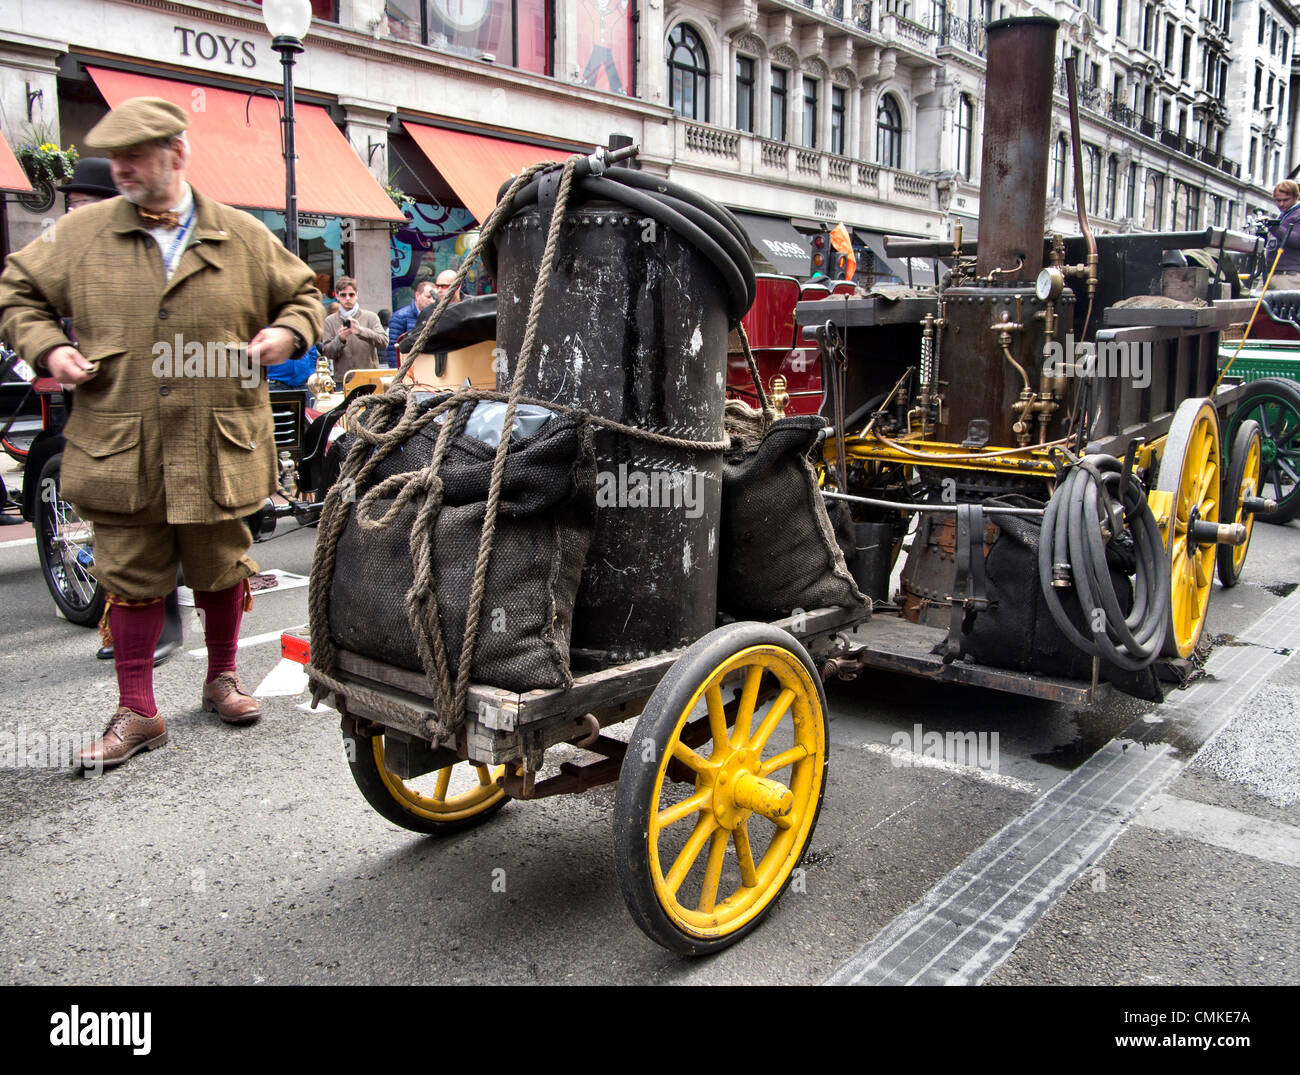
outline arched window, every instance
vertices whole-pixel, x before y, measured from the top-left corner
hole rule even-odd
[[[902,162],[902,122],[900,109],[895,99],[888,94],[881,98],[877,112],[877,163],[888,167],[899,168]]]
[[[957,138],[957,152],[956,167],[964,179],[971,180],[973,173],[973,103],[968,95],[963,94],[958,99],[956,124]]]
[[[1086,212],[1093,215],[1097,214],[1099,208],[1101,183],[1100,150],[1092,145],[1083,144],[1084,194]]]
[[[1066,138],[1062,133],[1053,144],[1049,169],[1049,198],[1064,202],[1065,198],[1066,150]]]
[[[668,35],[669,104],[677,114],[687,118],[707,121],[709,115],[708,56],[698,33],[684,23],[679,23]]]
[[[1143,214],[1143,226],[1152,230],[1160,230],[1164,225],[1164,176],[1148,169]]]

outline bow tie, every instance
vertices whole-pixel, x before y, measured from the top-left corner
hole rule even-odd
[[[178,228],[180,222],[179,214],[173,211],[153,212],[138,206],[137,211],[142,222],[152,227],[162,227],[168,229]]]

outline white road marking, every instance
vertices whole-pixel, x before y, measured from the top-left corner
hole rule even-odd
[[[963,765],[940,758],[918,754],[909,749],[876,743],[863,743],[859,748],[871,753],[885,756],[898,763],[900,767],[917,768],[931,768],[974,777],[996,785],[1036,795],[1042,789],[1033,783],[974,766]]]
[[[15,547],[29,545],[35,545],[37,540],[34,536],[27,538],[15,539],[8,541],[0,542],[0,548]]]
[[[1135,819],[1136,824],[1164,833],[1184,837],[1240,854],[1300,869],[1300,828],[1264,819],[1235,810],[1193,801],[1163,793],[1154,797]]]
[[[302,665],[287,658],[282,658],[275,668],[265,676],[253,693],[254,697],[287,697],[299,695],[308,689],[309,679]]]
[[[273,641],[278,642],[284,631],[277,630],[268,633],[241,638],[237,644],[237,648],[241,650],[246,648],[263,644]],[[207,651],[205,647],[187,651],[189,655],[197,659],[206,659]]]

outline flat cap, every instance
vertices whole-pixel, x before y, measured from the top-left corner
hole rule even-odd
[[[172,136],[182,132],[189,126],[187,114],[180,106],[157,97],[137,97],[124,102],[96,124],[85,137],[85,144],[93,148],[106,151],[125,148],[156,139]]]

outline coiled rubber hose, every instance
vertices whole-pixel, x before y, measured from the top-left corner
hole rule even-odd
[[[677,233],[683,240],[694,246],[719,273],[727,290],[728,318],[733,326],[751,308],[756,292],[756,280],[747,236],[733,215],[724,207],[699,194],[667,180],[625,167],[612,167],[598,175],[592,174],[591,157],[577,164],[573,187],[574,195],[617,204],[641,218],[649,218]],[[512,214],[537,204],[542,186],[555,173],[548,171],[541,173],[517,192],[510,208]],[[495,250],[483,254],[487,270],[495,276]],[[506,192],[504,185],[498,193],[498,199]],[[571,204],[578,200],[571,195]]]
[[[1082,651],[1134,672],[1149,666],[1160,653],[1165,639],[1170,603],[1170,574],[1158,525],[1138,481],[1130,480],[1123,505],[1119,504],[1119,489],[1123,474],[1122,464],[1112,456],[1089,455],[1070,468],[1043,515],[1038,564],[1040,584],[1051,616],[1064,635]],[[1103,525],[1115,536],[1126,524],[1132,532],[1136,555],[1132,611],[1125,616],[1112,582]],[[1067,565],[1091,639],[1080,632],[1069,617],[1052,582],[1056,565]]]

